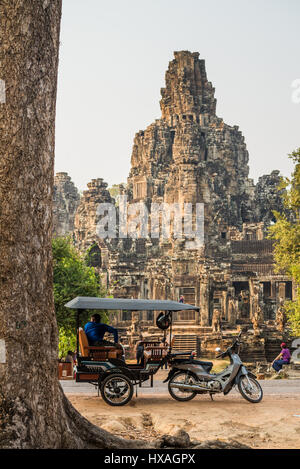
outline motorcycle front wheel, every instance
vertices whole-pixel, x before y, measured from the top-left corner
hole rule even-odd
[[[248,376],[242,375],[238,383],[238,387],[239,391],[243,397],[247,400],[252,403],[258,403],[262,400],[263,394],[263,393],[262,389],[260,385],[254,378]]]
[[[168,389],[170,394],[174,399],[182,402],[191,400],[195,397],[197,393],[193,391],[181,389],[176,387],[177,384],[188,384],[193,385],[197,383],[197,379],[188,373],[184,372],[178,372],[172,377],[168,383]]]

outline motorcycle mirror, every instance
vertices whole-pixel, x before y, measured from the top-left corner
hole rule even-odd
[[[158,316],[156,320],[156,326],[162,330],[164,330],[168,329],[171,323],[171,319],[170,312],[166,312],[166,313],[161,312]]]

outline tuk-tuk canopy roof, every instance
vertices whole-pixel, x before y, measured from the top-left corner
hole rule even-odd
[[[65,304],[65,307],[72,309],[82,309],[117,310],[140,311],[146,310],[153,311],[169,311],[192,310],[199,310],[199,308],[195,306],[174,301],[166,300],[129,299],[109,298],[86,297],[77,297]]]

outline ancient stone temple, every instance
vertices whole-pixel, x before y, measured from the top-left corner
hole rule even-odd
[[[54,184],[54,194],[53,217],[53,230],[55,235],[58,236],[72,234],[74,230],[74,220],[76,211],[79,204],[80,196],[77,189],[68,174],[64,172],[56,173]]]
[[[97,253],[97,268],[106,284],[115,296],[132,298],[177,299],[183,294],[184,302],[200,306],[200,312],[186,311],[175,316],[175,331],[179,346],[196,346],[199,341],[208,349],[215,339],[211,334],[213,326],[217,336],[220,322],[223,331],[246,325],[253,328],[253,340],[259,340],[260,332],[268,326],[276,329],[276,312],[284,299],[294,297],[294,288],[289,278],[274,272],[271,240],[266,239],[267,226],[274,221],[272,210],[282,210],[280,194],[276,188],[280,178],[278,170],[261,177],[256,185],[249,178],[248,153],[243,135],[237,126],[228,126],[216,113],[216,101],[212,84],[207,79],[204,60],[199,59],[199,53],[176,51],[165,76],[166,85],[161,91],[161,117],[135,135],[131,159],[131,168],[126,187],[120,187],[120,203],[116,208],[116,237],[99,236],[98,226],[101,215],[97,208],[100,203],[115,204],[101,178],[93,180],[84,193],[76,212],[73,233],[77,247],[83,251],[92,246]],[[185,203],[191,207],[190,220],[195,225],[195,206],[203,207],[202,218],[203,240],[200,244],[192,233],[176,236],[174,215],[170,214],[171,228],[167,238],[150,229],[154,221],[153,206],[164,214],[168,206],[178,208],[182,222]],[[155,312],[140,313],[139,329],[147,334],[155,334]],[[115,321],[122,334],[131,324],[131,312],[123,312],[115,317]],[[134,211],[138,207],[147,212],[147,221],[142,230],[138,223],[134,224]],[[126,210],[127,216],[126,233],[120,236],[120,221]]]

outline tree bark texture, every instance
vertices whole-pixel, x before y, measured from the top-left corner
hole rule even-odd
[[[0,79],[5,82],[5,102],[0,102],[0,448],[117,448],[147,446],[147,443],[128,441],[116,437],[90,423],[75,410],[62,392],[57,376],[58,336],[53,300],[51,235],[52,231],[52,195],[54,168],[54,138],[61,0],[0,0]]]

